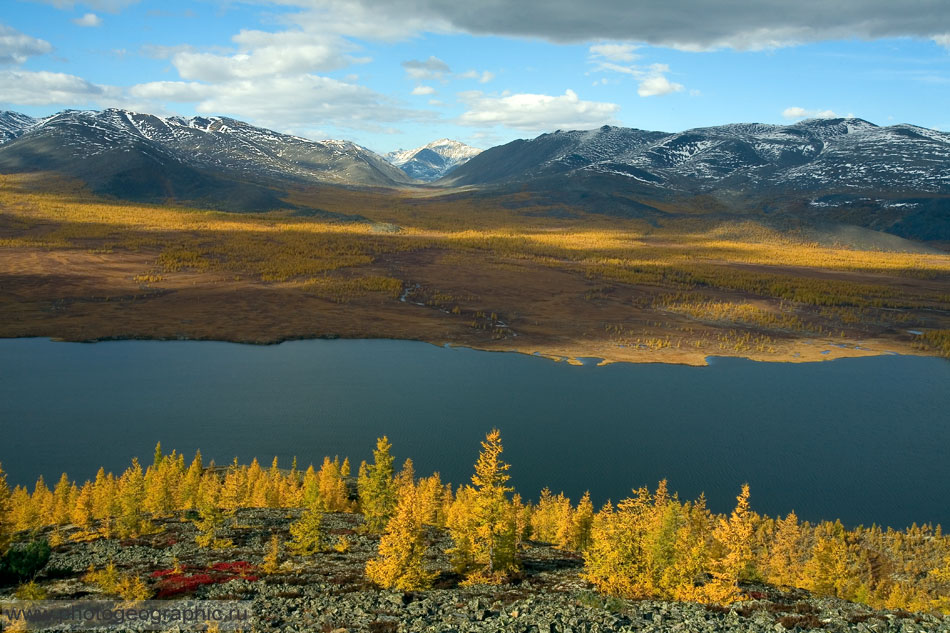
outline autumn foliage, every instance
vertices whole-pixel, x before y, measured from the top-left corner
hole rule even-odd
[[[57,541],[137,536],[158,530],[161,518],[187,512],[196,525],[199,546],[226,549],[232,544],[223,536],[236,508],[305,508],[290,528],[291,541],[270,540],[262,566],[228,562],[208,569],[174,568],[153,573],[150,587],[140,578],[124,577],[112,567],[90,570],[88,578],[108,593],[139,599],[156,591],[161,598],[191,592],[200,586],[277,572],[287,556],[307,560],[330,549],[347,552],[348,541],[328,542],[322,528],[324,512],[363,511],[369,532],[381,531],[378,554],[366,564],[366,578],[382,587],[407,591],[425,589],[437,577],[428,557],[440,555],[431,549],[432,530],[446,528],[454,543],[447,553],[466,584],[503,583],[519,569],[525,540],[543,541],[584,556],[583,577],[606,595],[628,598],[654,598],[726,604],[747,598],[743,583],[752,580],[865,603],[874,607],[950,613],[950,540],[939,527],[914,525],[902,531],[874,526],[848,529],[839,522],[801,522],[794,512],[773,519],[753,511],[749,486],[742,486],[733,511],[721,516],[708,509],[704,498],[682,502],[662,480],[654,491],[641,486],[628,498],[595,511],[587,493],[575,506],[564,494],[543,490],[535,503],[526,502],[512,489],[499,431],[492,430],[483,441],[470,483],[454,491],[435,474],[417,479],[410,460],[395,474],[388,440],[380,437],[372,465],[362,465],[357,495],[350,493],[348,460],[325,458],[319,469],[280,468],[276,460],[265,471],[256,460],[223,468],[206,467],[199,452],[188,465],[181,454],[157,455],[144,471],[136,460],[118,477],[100,470],[94,480],[79,485],[63,475],[51,490],[41,476],[31,491],[19,485],[10,491],[0,469],[0,551],[42,529],[54,546]]]

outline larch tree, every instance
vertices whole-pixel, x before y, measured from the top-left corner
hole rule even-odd
[[[140,534],[144,531],[145,525],[144,509],[145,493],[144,476],[137,459],[133,458],[132,464],[123,474],[118,483],[118,489],[120,512],[117,524],[120,536],[126,537]]]
[[[75,503],[71,510],[70,519],[73,524],[80,528],[80,534],[85,535],[89,533],[92,527],[93,507],[93,485],[87,480],[80,490],[79,494]]]
[[[594,513],[589,492],[585,492],[576,510],[572,515],[569,548],[579,552],[585,551],[590,545]]]
[[[394,476],[394,460],[390,452],[391,445],[387,437],[383,436],[377,439],[377,445],[373,453],[374,463],[370,464],[363,463],[359,471],[357,484],[360,506],[364,516],[366,530],[373,532],[381,532],[384,528],[395,510],[397,497]]]
[[[796,514],[792,511],[784,518],[777,521],[764,566],[765,579],[771,583],[784,586],[795,586],[801,575],[803,563],[802,559],[803,539],[802,530]]]
[[[500,582],[507,574],[518,567],[517,546],[518,538],[515,512],[508,495],[514,489],[507,485],[509,465],[501,460],[502,446],[500,432],[494,428],[482,443],[482,450],[476,463],[470,493],[457,496],[456,504],[463,504],[456,516],[462,519],[450,524],[450,530],[456,547],[470,562],[465,583],[470,584]]]
[[[436,574],[425,569],[424,558],[426,547],[424,532],[424,520],[417,497],[418,489],[409,483],[399,487],[399,495],[395,511],[388,523],[379,544],[378,555],[366,563],[366,575],[371,581],[384,588],[405,591],[425,589],[430,586]]]
[[[739,595],[738,581],[748,578],[753,557],[752,545],[755,526],[755,517],[749,507],[749,484],[743,484],[736,506],[728,519],[722,517],[713,531],[713,536],[719,547],[719,555],[713,562],[711,571],[713,578],[705,587],[706,596],[709,601],[726,604],[734,601]]]

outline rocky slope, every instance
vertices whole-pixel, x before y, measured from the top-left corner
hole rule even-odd
[[[456,168],[479,154],[482,150],[467,145],[457,141],[444,138],[433,142],[424,146],[409,150],[398,150],[385,155],[387,160],[414,178],[426,182],[434,181],[450,173]]]
[[[59,545],[37,580],[53,599],[102,599],[101,590],[81,578],[90,564],[100,569],[112,561],[121,574],[141,576],[160,599],[223,599],[252,601],[257,631],[319,631],[341,633],[352,631],[423,633],[429,631],[540,633],[650,632],[713,633],[779,633],[783,631],[827,631],[873,633],[950,633],[950,619],[904,612],[876,611],[861,605],[758,585],[744,587],[746,600],[728,607],[646,600],[636,601],[603,598],[577,575],[583,564],[578,556],[533,541],[525,544],[523,572],[505,585],[462,587],[449,567],[445,551],[451,544],[444,532],[432,529],[429,534],[428,566],[440,572],[433,589],[411,593],[383,591],[367,583],[363,571],[366,560],[375,554],[379,538],[361,533],[359,514],[324,514],[324,526],[331,545],[345,538],[350,546],[347,552],[330,551],[307,558],[281,554],[278,572],[266,575],[259,569],[272,534],[288,540],[288,526],[298,513],[279,510],[241,510],[221,536],[233,540],[233,547],[219,550],[196,548],[194,524],[176,518],[165,521],[154,534],[125,542],[109,539]],[[0,600],[8,600],[13,589],[0,589]],[[169,574],[177,560],[182,573]]]

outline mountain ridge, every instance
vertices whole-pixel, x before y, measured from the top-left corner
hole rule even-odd
[[[0,113],[0,172],[50,170],[83,180],[99,193],[146,201],[183,200],[242,210],[264,210],[288,205],[279,199],[289,185],[323,185],[400,187],[415,181],[374,153],[349,141],[314,141],[261,128],[227,117],[164,117],[118,109],[100,111],[67,110],[38,120],[11,112]]]

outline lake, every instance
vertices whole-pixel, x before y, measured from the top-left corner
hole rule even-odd
[[[627,496],[632,488],[667,478],[671,488],[690,500],[704,491],[713,510],[729,511],[743,482],[750,483],[753,509],[773,515],[793,510],[807,520],[839,518],[850,525],[875,523],[903,527],[913,522],[950,522],[950,362],[936,358],[889,356],[801,364],[765,363],[714,357],[709,367],[622,364],[579,367],[515,353],[493,353],[394,340],[309,340],[270,346],[251,346],[217,342],[123,341],[92,344],[60,343],[44,339],[0,339],[0,460],[11,484],[31,484],[40,473],[52,485],[63,470],[79,480],[93,477],[99,465],[120,472],[134,455],[147,465],[156,441],[191,456],[196,448],[219,464],[258,457],[266,467],[275,454],[286,467],[295,454],[302,464],[321,461],[324,455],[348,455],[355,465],[370,457],[377,435],[389,435],[397,461],[412,457],[419,475],[439,470],[446,481],[467,482],[486,431],[499,427],[515,487],[527,498],[536,498],[543,485],[576,499],[589,488],[596,504]]]

